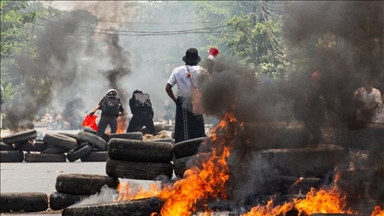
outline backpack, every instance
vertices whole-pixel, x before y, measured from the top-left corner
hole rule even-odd
[[[134,109],[145,107],[147,108],[151,108],[152,106],[149,96],[149,94],[145,93],[137,93],[133,94],[134,103],[133,104]]]
[[[117,96],[106,95],[102,104],[101,110],[102,110],[103,115],[113,117],[117,116],[119,111],[119,107],[120,105],[119,100]]]

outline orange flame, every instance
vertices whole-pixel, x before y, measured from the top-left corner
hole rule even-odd
[[[145,198],[156,196],[157,196],[160,190],[159,186],[155,183],[150,184],[150,189],[148,190],[144,188],[140,185],[137,186],[139,187],[133,187],[127,182],[123,182],[125,183],[120,183],[117,188],[117,190],[119,193],[119,195],[115,202],[118,202],[126,200],[131,200]]]
[[[317,191],[313,188],[306,194],[306,198],[302,200],[294,199],[295,207],[299,212],[304,212],[308,215],[315,213],[346,213],[350,214],[357,213],[349,209],[345,211],[344,209],[346,205],[346,196],[341,194],[336,184],[339,180],[342,174],[338,173],[335,177],[333,186],[329,189],[321,189]]]
[[[118,134],[125,133],[126,131],[126,127],[128,120],[128,119],[127,115],[122,115],[117,118],[117,128],[116,133]]]
[[[165,201],[164,205],[160,213],[163,216],[172,216],[176,215],[181,216],[189,216],[192,212],[196,210],[196,205],[199,201],[206,200],[210,198],[226,198],[226,189],[225,184],[229,178],[229,170],[226,161],[230,153],[229,148],[232,144],[233,140],[232,137],[236,132],[236,127],[234,127],[237,122],[235,116],[231,113],[226,113],[223,119],[215,128],[212,134],[211,140],[212,148],[211,146],[212,153],[203,154],[197,155],[197,160],[201,160],[201,169],[196,166],[186,171],[182,180],[178,181],[171,187],[167,187],[162,191],[160,192],[159,197]],[[223,140],[219,140],[219,137],[215,134],[219,130],[226,130],[230,133],[224,133],[227,135]]]
[[[379,206],[375,206],[371,216],[384,216],[384,209],[383,209]]]
[[[201,216],[213,215],[205,202],[210,199],[227,199],[226,183],[229,178],[229,170],[226,161],[230,154],[230,149],[232,146],[234,138],[238,131],[237,130],[242,128],[242,124],[237,123],[237,120],[232,113],[226,113],[223,119],[213,130],[210,139],[212,147],[210,153],[200,153],[194,157],[198,165],[192,167],[185,171],[183,179],[177,181],[172,185],[164,186],[162,190],[155,184],[151,185],[149,190],[141,188],[135,190],[127,183],[120,183],[118,190],[119,192],[119,197],[116,201],[128,200],[151,197],[155,196],[161,198],[165,202],[160,212],[160,216],[190,216],[191,212],[195,212],[198,206],[207,212],[198,215]],[[339,191],[336,183],[340,178],[341,174],[337,174],[334,179],[334,184],[329,188],[322,188],[318,190],[312,188],[307,194],[305,199],[295,199],[282,205],[274,205],[273,200],[269,201],[266,206],[257,205],[241,216],[263,216],[284,215],[292,209],[296,209],[300,215],[310,215],[314,213],[341,213],[356,214],[358,213],[350,209],[345,210],[346,204],[346,196]],[[377,205],[372,213],[372,216],[384,216],[384,211]],[[207,139],[202,144],[207,145]],[[152,213],[152,216],[159,215],[156,213]],[[223,134],[218,137],[218,133]],[[296,184],[303,180],[300,179]]]
[[[274,207],[273,204],[273,200],[269,200],[266,206],[256,206],[251,209],[248,213],[242,214],[242,216],[267,216],[284,215],[290,210],[294,208],[293,203],[285,203],[285,204],[281,206],[279,205]]]

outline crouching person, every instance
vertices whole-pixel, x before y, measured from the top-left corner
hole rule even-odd
[[[141,130],[144,126],[149,130],[150,134],[156,134],[155,129],[153,121],[154,114],[149,94],[145,93],[138,89],[133,92],[131,99],[129,100],[129,104],[131,111],[132,115],[133,115],[129,123],[128,127],[127,132],[137,132]]]

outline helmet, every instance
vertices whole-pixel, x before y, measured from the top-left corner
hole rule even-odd
[[[107,91],[107,95],[117,96],[117,91],[114,89],[110,89]]]
[[[143,93],[140,89],[136,89],[133,93],[133,94],[138,93]]]

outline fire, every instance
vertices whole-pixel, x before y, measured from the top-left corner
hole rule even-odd
[[[294,199],[295,207],[299,212],[303,212],[309,215],[313,213],[346,213],[350,214],[357,213],[350,210],[344,210],[346,203],[346,196],[341,194],[336,184],[340,178],[341,174],[339,172],[335,177],[333,186],[329,189],[321,189],[317,191],[313,188],[307,193],[305,199],[301,200]]]
[[[160,190],[159,186],[155,183],[150,184],[150,189],[148,190],[144,188],[140,185],[137,187],[132,187],[129,183],[125,182],[126,183],[120,183],[118,186],[117,190],[119,193],[119,195],[115,202],[118,202],[126,200],[131,200],[145,198],[156,196],[157,196]]]
[[[206,213],[201,213],[200,216],[207,216],[212,215],[212,210],[208,209],[207,201],[212,200],[227,199],[226,183],[229,178],[229,168],[226,162],[230,154],[230,150],[233,144],[235,136],[242,127],[243,124],[239,123],[232,113],[226,113],[223,119],[213,130],[210,139],[207,138],[203,144],[211,144],[211,153],[200,153],[195,156],[197,165],[185,171],[183,179],[177,181],[172,185],[165,185],[161,190],[156,184],[152,184],[149,190],[142,188],[135,189],[127,183],[121,183],[118,188],[119,194],[117,201],[129,200],[152,197],[158,197],[165,201],[160,213],[161,216],[189,216],[197,210],[203,209]],[[298,215],[310,215],[314,213],[339,213],[356,214],[358,213],[350,209],[345,209],[346,205],[346,196],[340,192],[336,184],[340,178],[341,174],[339,172],[334,179],[334,184],[330,187],[318,189],[312,188],[306,195],[305,199],[294,199],[281,205],[275,205],[272,199],[268,202],[266,206],[259,205],[254,207],[242,216],[263,216],[286,215],[289,211],[294,209],[299,212]],[[377,205],[372,213],[372,216],[384,216],[384,210]],[[153,212],[152,216],[156,216],[158,214]],[[296,184],[303,179],[300,179]]]
[[[383,209],[379,206],[375,206],[371,216],[384,216],[384,209]]]
[[[159,193],[159,197],[165,201],[164,205],[160,213],[163,216],[172,216],[176,215],[181,216],[189,216],[192,212],[196,210],[196,204],[210,198],[220,198],[225,199],[227,194],[225,184],[229,178],[229,170],[226,161],[230,154],[229,147],[232,145],[233,137],[236,133],[236,128],[237,121],[235,117],[232,113],[226,113],[223,119],[215,128],[212,133],[211,142],[212,146],[211,148],[212,152],[205,154],[199,154],[197,160],[202,162],[201,163],[202,168],[194,167],[186,171],[182,180],[178,181],[171,187],[167,187]],[[217,136],[216,132],[223,130],[227,130],[226,136],[221,139]]]
[[[273,206],[273,200],[269,200],[266,206],[259,206],[261,205],[252,208],[248,213],[242,214],[242,216],[269,216],[280,215],[284,215],[290,210],[294,208],[293,203],[285,203],[284,205],[280,206],[281,205]]]
[[[125,133],[126,131],[126,127],[128,120],[128,119],[127,115],[122,115],[117,118],[117,128],[116,133],[118,134]]]

